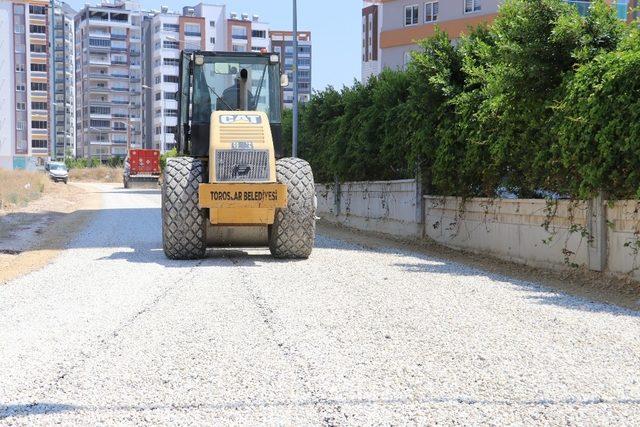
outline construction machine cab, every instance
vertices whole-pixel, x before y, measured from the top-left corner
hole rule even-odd
[[[178,121],[176,139],[180,154],[196,157],[205,157],[209,155],[209,139],[211,128],[211,113],[218,111],[262,111],[268,116],[277,159],[283,157],[282,132],[282,97],[281,86],[289,85],[287,77],[280,75],[279,55],[259,52],[205,52],[197,51],[192,53],[182,52],[180,63],[179,90],[177,94],[178,108]]]

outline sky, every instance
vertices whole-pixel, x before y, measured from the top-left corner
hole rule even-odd
[[[359,79],[361,71],[361,0],[298,0],[298,30],[311,30],[313,49],[312,81],[314,90],[321,90],[330,85],[340,89],[343,85],[351,85],[355,79]],[[254,14],[260,15],[262,21],[269,23],[271,28],[281,30],[292,29],[292,0],[210,0],[205,3],[227,5],[227,15],[231,12]],[[197,4],[199,0],[138,0],[144,9],[159,9],[164,4],[172,10],[181,10],[183,6]],[[85,3],[96,4],[101,0],[67,0],[65,1],[77,10],[83,9]]]

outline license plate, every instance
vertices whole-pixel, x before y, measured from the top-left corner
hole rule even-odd
[[[273,183],[266,184],[250,183],[252,184],[232,183],[216,183],[212,184],[201,184],[199,188],[199,208],[248,208],[283,208],[287,206],[287,189],[286,185]]]

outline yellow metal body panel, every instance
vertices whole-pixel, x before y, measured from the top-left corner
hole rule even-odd
[[[287,203],[287,187],[276,183],[275,151],[268,116],[262,112],[218,111],[211,114],[211,122],[209,160],[209,183],[199,185],[200,207],[210,209],[210,222],[215,225],[270,225],[274,223],[276,209],[285,207]],[[269,178],[258,182],[218,182],[216,178],[217,174],[216,151],[221,150],[269,150]]]

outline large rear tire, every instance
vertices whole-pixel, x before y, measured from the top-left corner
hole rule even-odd
[[[198,193],[199,185],[204,182],[205,168],[200,160],[186,157],[169,158],[164,173],[162,196],[163,246],[166,257],[177,260],[204,259],[206,252],[206,219],[205,211],[198,208]]]
[[[314,246],[316,224],[315,220],[316,210],[314,178],[311,167],[306,161],[296,158],[286,158],[276,161],[277,181],[288,186],[288,203],[286,208],[277,210],[274,224],[269,229],[269,245],[272,255],[277,258],[304,259],[309,257]]]

